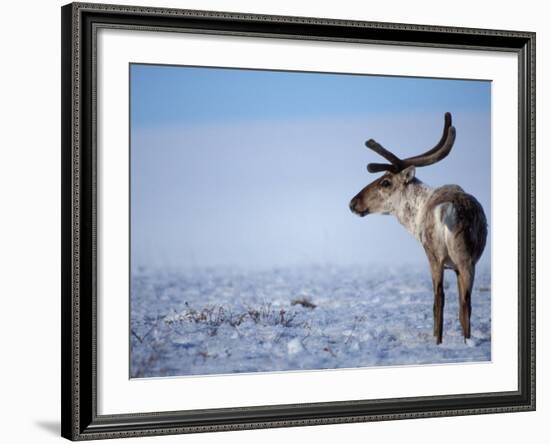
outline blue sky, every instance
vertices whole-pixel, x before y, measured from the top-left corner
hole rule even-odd
[[[146,127],[171,124],[269,119],[292,119],[343,116],[355,116],[371,112],[429,111],[436,112],[471,110],[489,110],[489,97],[490,83],[485,81],[454,80],[331,74],[208,68],[133,64],[132,69],[132,127]]]
[[[418,263],[426,260],[419,244],[391,217],[374,215],[361,219],[351,214],[347,206],[352,196],[378,176],[366,172],[366,163],[382,160],[364,146],[365,139],[374,138],[401,157],[412,155],[433,147],[441,134],[444,112],[451,110],[458,138],[449,157],[437,165],[417,169],[417,177],[433,186],[456,182],[480,200],[490,221],[490,81],[454,80],[167,66],[132,64],[131,69],[131,187],[132,265],[177,268],[211,266],[267,267],[333,263],[337,265],[380,263]],[[483,259],[489,260],[490,243]]]

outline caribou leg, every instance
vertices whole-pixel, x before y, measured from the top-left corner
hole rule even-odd
[[[434,324],[434,335],[436,338],[436,344],[442,344],[444,309],[444,302],[443,277],[444,269],[443,265],[435,261],[430,261],[434,296],[433,314]]]
[[[470,338],[471,334],[470,328],[471,308],[471,295],[475,272],[475,267],[468,264],[460,266],[457,273],[457,277],[459,294],[459,316],[465,340]]]

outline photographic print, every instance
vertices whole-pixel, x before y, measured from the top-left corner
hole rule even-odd
[[[357,368],[402,365],[441,365],[491,361],[491,81],[472,80],[145,64],[130,64],[130,378],[136,378]]]

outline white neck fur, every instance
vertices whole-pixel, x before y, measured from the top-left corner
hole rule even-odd
[[[414,178],[405,188],[404,193],[397,195],[392,210],[390,214],[394,215],[403,226],[416,238],[420,241],[420,235],[426,204],[433,191],[433,189],[419,180]]]

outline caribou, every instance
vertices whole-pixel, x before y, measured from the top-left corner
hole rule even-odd
[[[433,315],[434,326],[433,331],[437,344],[441,344],[443,336],[443,319],[445,295],[443,282],[445,269],[453,270],[457,277],[459,300],[459,317],[465,342],[471,335],[471,298],[476,265],[484,250],[487,236],[487,223],[483,208],[476,198],[465,192],[459,185],[446,185],[435,188],[430,187],[416,177],[415,168],[431,165],[444,159],[450,152],[456,137],[456,130],[452,123],[451,113],[445,113],[443,135],[438,143],[431,149],[417,156],[401,159],[372,139],[366,142],[367,147],[386,159],[390,163],[371,163],[366,166],[370,173],[385,172],[382,176],[370,183],[351,199],[349,206],[352,212],[362,217],[376,213],[393,215],[422,245],[429,261],[434,294]]]

